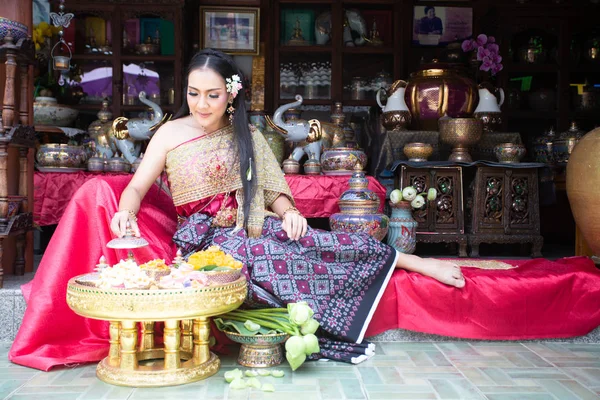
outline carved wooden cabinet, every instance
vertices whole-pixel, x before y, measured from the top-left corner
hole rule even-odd
[[[484,167],[478,165],[475,178],[471,222],[471,229],[468,239],[471,250],[470,257],[479,257],[479,243],[528,243],[532,245],[531,253],[532,257],[541,257],[541,248],[543,244],[543,238],[540,234],[538,178],[538,168]]]
[[[467,257],[467,237],[464,229],[462,167],[458,166],[444,166],[420,168],[416,168],[403,165],[399,177],[400,181],[398,187],[414,186],[418,193],[426,193],[431,188],[435,188],[437,192],[437,198],[433,204],[428,203],[423,209],[413,210],[413,216],[418,223],[417,232],[417,242],[434,243],[456,243],[459,247],[459,257]]]
[[[28,198],[32,196],[32,188],[28,183],[28,164],[29,153],[34,146],[35,134],[33,126],[29,125],[30,121],[30,111],[29,95],[31,87],[29,79],[29,67],[34,59],[34,51],[33,42],[28,39],[20,39],[16,44],[9,34],[0,45],[0,62],[4,63],[6,72],[2,102],[2,117],[0,121],[0,288],[3,284],[4,256],[5,239],[13,235],[16,239],[16,252],[14,264],[14,273],[20,275],[24,274],[25,264],[26,233],[32,229],[33,223],[33,215],[29,210]],[[19,171],[9,171],[9,146],[18,148],[19,160]],[[9,174],[17,176],[18,184],[16,189],[9,187]]]

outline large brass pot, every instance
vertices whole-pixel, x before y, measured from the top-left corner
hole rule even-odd
[[[600,128],[596,128],[581,138],[572,151],[567,166],[567,176],[566,181],[567,193],[574,219],[586,242],[596,256],[600,255],[600,157]]]
[[[452,118],[465,117],[470,117],[476,108],[478,100],[478,89],[474,81],[464,75],[457,69],[445,64],[434,61],[434,63],[426,65],[420,70],[411,74],[406,90],[405,99],[412,116],[411,130],[438,130],[438,119],[445,114]]]

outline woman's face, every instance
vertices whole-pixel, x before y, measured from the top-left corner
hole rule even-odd
[[[435,10],[432,8],[430,8],[427,12],[427,17],[430,18],[434,18],[435,16]]]
[[[228,122],[225,113],[228,106],[229,95],[226,90],[225,81],[221,75],[210,69],[193,70],[188,77],[187,102],[193,119],[209,133],[224,127]]]

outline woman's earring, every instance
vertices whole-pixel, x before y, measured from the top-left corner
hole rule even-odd
[[[233,103],[230,103],[228,109],[227,107],[227,111],[229,114],[229,119],[230,123],[233,123],[233,115],[235,111],[235,109],[232,104]]]

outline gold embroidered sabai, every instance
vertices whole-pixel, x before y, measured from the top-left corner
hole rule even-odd
[[[206,136],[186,143],[168,152],[166,162],[166,168],[174,204],[178,206],[210,197],[220,193],[236,192],[238,207],[236,221],[237,227],[242,227],[244,219],[242,205],[244,200],[240,171],[240,162],[233,127],[230,125]],[[275,215],[266,210],[281,193],[294,202],[288,185],[279,166],[262,134],[251,125],[254,148],[255,171],[257,178],[257,190],[251,201],[247,230],[250,237],[258,237],[262,232],[265,215]]]

